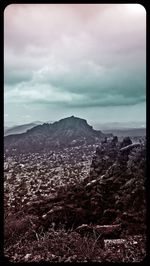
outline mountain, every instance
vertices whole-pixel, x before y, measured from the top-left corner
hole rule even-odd
[[[4,126],[4,134],[5,136],[5,132],[11,127],[5,126]]]
[[[106,135],[99,130],[95,130],[88,124],[86,120],[72,116],[71,117],[65,118],[51,124],[45,123],[41,125],[36,126],[30,129],[25,133],[6,136],[4,139],[4,148],[7,153],[12,153],[10,152],[16,153],[39,152],[43,152],[57,149],[65,147],[72,145],[75,146],[83,144],[90,144],[98,142],[102,139],[104,139]]]
[[[99,129],[100,128],[102,130],[122,130],[133,129],[146,128],[146,122],[144,121],[133,121],[131,122],[111,122],[99,123],[95,123],[91,124],[93,125],[95,129]]]
[[[15,121],[6,121],[5,119],[4,123],[4,127],[7,128],[13,127],[18,125],[18,122],[17,125]]]
[[[12,127],[5,127],[4,130],[4,136],[16,134],[19,134],[24,133],[28,130],[38,125],[39,123],[40,125],[40,122],[36,123],[38,122],[34,122],[32,123],[26,124],[14,126]]]
[[[124,137],[130,136],[130,137],[134,136],[135,137],[142,136],[146,136],[146,128],[127,128],[129,129],[123,128],[125,129],[109,129],[101,130],[106,134],[111,133],[119,137],[123,136]]]

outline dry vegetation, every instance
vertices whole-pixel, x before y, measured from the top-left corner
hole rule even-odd
[[[22,155],[18,157],[13,156],[5,158],[5,222],[5,256],[9,261],[16,262],[106,262],[137,262],[142,261],[146,255],[145,219],[143,220],[145,216],[145,201],[143,197],[144,190],[145,170],[145,144],[133,149],[128,156],[126,155],[120,159],[119,144],[115,144],[111,149],[109,145],[103,144],[101,148],[97,150],[92,160],[93,152],[96,147],[91,145],[88,147],[81,146],[50,155],[42,154],[36,154]],[[118,223],[123,224],[123,219],[126,223],[121,232],[119,232],[118,237],[113,237],[109,234],[106,238],[104,234],[98,233],[94,230],[91,232],[85,231],[83,235],[77,231],[77,226],[86,222],[94,228],[98,224],[114,226]],[[56,175],[56,168],[60,167],[62,164],[64,172],[58,171]],[[103,200],[103,206],[107,207],[100,212],[101,200]],[[73,218],[77,216],[78,224],[73,224]],[[134,204],[131,209],[130,196],[133,196],[132,201]],[[139,217],[138,209],[140,208],[143,216]],[[92,161],[90,174],[89,173],[89,161]],[[119,206],[121,201],[123,208],[123,212]],[[41,220],[44,213],[46,219]],[[121,167],[125,167],[124,173]],[[111,204],[115,204],[113,210]],[[64,216],[68,224],[64,222]],[[141,197],[139,202],[138,194]],[[55,165],[55,170],[51,167]],[[110,183],[112,188],[110,192]],[[136,228],[135,232],[132,228]],[[124,162],[126,159],[126,166]]]
[[[82,236],[74,230],[70,230],[66,231],[63,227],[55,231],[54,228],[50,228],[47,232],[35,230],[31,224],[27,230],[26,226],[27,218],[22,218],[19,222],[9,223],[11,233],[8,238],[5,242],[5,255],[13,262],[40,262],[44,261],[59,262],[137,262],[142,261],[145,257],[145,238],[141,235],[134,236],[115,242],[115,240],[104,240],[104,247],[99,239],[99,236],[92,235],[86,235]]]

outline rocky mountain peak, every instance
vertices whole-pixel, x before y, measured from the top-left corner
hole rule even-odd
[[[51,124],[45,122],[43,125],[39,125],[29,130],[25,133],[16,135],[12,135],[5,137],[4,145],[5,150],[7,150],[10,155],[12,151],[16,153],[21,153],[23,149],[26,152],[37,152],[41,151],[46,152],[50,150],[61,149],[70,145],[72,145],[95,144],[101,141],[106,135],[99,130],[95,130],[88,124],[86,120],[73,116],[64,118]]]
[[[61,128],[62,129],[77,129],[84,128],[88,130],[90,129],[91,131],[92,127],[93,126],[88,125],[87,121],[84,119],[79,118],[74,116],[69,116],[71,117],[64,118],[60,120],[57,122],[53,123],[54,126],[57,126]]]

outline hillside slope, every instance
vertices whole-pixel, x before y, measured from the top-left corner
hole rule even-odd
[[[9,154],[14,153],[41,152],[45,152],[50,150],[64,147],[70,145],[77,145],[94,143],[98,142],[106,136],[105,134],[100,131],[95,130],[88,124],[86,120],[72,116],[67,118],[66,118],[52,124],[45,123],[45,124],[37,126],[33,128],[28,130],[26,133],[15,135],[6,136],[4,140],[4,150]]]

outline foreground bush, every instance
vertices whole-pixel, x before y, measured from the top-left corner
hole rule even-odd
[[[112,244],[106,245],[102,248],[102,243],[98,235],[89,236],[87,235],[82,236],[78,233],[72,230],[66,231],[62,228],[58,230],[51,228],[46,233],[41,229],[40,231],[36,231],[30,227],[26,231],[24,226],[21,234],[19,225],[19,235],[15,234],[10,234],[5,241],[5,255],[10,261],[15,262],[40,262],[44,261],[57,262],[95,262],[93,261],[102,262],[106,261],[115,262],[126,262],[141,261],[145,256],[145,242],[143,237],[141,236],[130,237],[125,240],[125,245],[115,245],[112,239]]]

